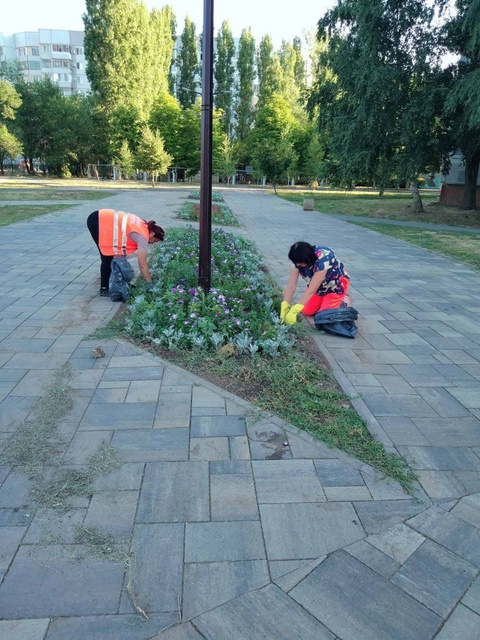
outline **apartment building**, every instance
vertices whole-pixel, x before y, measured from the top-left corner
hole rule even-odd
[[[11,35],[0,34],[0,62],[8,62],[17,61],[26,82],[34,82],[38,79],[47,76],[58,85],[64,95],[71,95],[77,93],[86,93],[91,89],[86,74],[86,64],[83,41],[84,31],[71,31],[40,29],[35,32],[22,32]]]

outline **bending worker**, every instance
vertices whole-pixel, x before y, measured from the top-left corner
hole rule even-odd
[[[310,316],[321,310],[339,308],[345,301],[350,307],[351,301],[348,293],[350,277],[344,266],[337,258],[332,250],[326,246],[312,245],[306,242],[298,242],[291,246],[288,257],[293,264],[291,268],[289,280],[284,292],[281,305],[280,320],[286,324],[295,324],[299,313]],[[309,282],[307,289],[301,296],[296,304],[292,306],[291,303],[297,287],[299,276]]]
[[[87,226],[98,249],[101,257],[100,274],[101,281],[100,296],[108,296],[108,285],[111,272],[111,261],[115,255],[129,255],[138,250],[138,263],[141,274],[147,283],[151,285],[152,279],[149,272],[147,259],[148,245],[164,240],[164,230],[153,221],[146,222],[134,214],[108,209],[101,209],[90,214],[87,220]]]

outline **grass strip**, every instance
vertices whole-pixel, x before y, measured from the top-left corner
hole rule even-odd
[[[0,188],[0,201],[31,201],[54,200],[97,200],[114,195],[110,192],[104,191],[97,191],[81,190],[81,191],[61,189],[44,189],[32,188],[28,189],[20,188]]]
[[[182,366],[251,402],[262,409],[280,417],[302,430],[338,449],[352,455],[399,482],[405,491],[411,491],[415,477],[404,458],[386,451],[383,445],[369,431],[365,422],[355,411],[351,405],[348,396],[342,392],[330,371],[316,357],[306,355],[306,344],[297,351],[291,351],[278,359],[270,359],[259,357],[223,358],[219,355],[209,356],[200,352],[187,354],[179,351],[162,354]]]
[[[353,222],[353,224],[385,234],[405,241],[409,243],[429,250],[440,254],[455,260],[480,268],[480,234],[471,233],[463,231],[447,231],[418,229],[413,227],[403,227],[381,223],[373,223]]]
[[[394,193],[388,192],[381,196],[375,194],[370,191],[366,192],[358,191],[292,191],[280,189],[276,194],[280,197],[301,206],[304,198],[314,199],[314,209],[320,213],[359,216],[364,216],[387,220],[415,221],[464,227],[480,227],[480,218],[475,212],[463,210],[457,207],[441,205],[438,201],[438,194],[421,193],[424,209],[424,213],[415,213],[411,194],[407,192]]]
[[[70,208],[72,205],[63,204],[53,205],[0,205],[0,226],[6,226],[13,223],[31,219],[35,217],[49,213],[55,212]]]

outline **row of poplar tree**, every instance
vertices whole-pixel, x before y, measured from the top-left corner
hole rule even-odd
[[[466,165],[465,208],[476,208],[476,182],[480,160],[480,0],[356,0],[341,0],[321,18],[312,17],[312,31],[317,29],[317,36],[307,48],[307,59],[313,60],[311,82],[307,82],[300,38],[284,43],[276,52],[268,35],[256,45],[249,28],[243,30],[237,46],[227,21],[217,31],[214,65],[213,171],[224,178],[234,173],[236,164],[252,165],[256,173],[274,184],[293,179],[309,182],[323,179],[334,185],[376,185],[381,193],[389,185],[416,184],[419,174],[448,169],[450,153],[460,148]],[[197,174],[200,166],[200,123],[198,39],[194,22],[186,18],[177,54],[175,48],[177,27],[172,7],[149,11],[139,0],[86,0],[85,27],[85,51],[91,95],[62,96],[58,88],[47,80],[28,85],[21,82],[14,68],[4,67],[0,95],[0,161],[21,151],[27,160],[40,159],[53,174],[83,173],[89,162],[120,163],[126,176],[141,168],[155,176],[170,167],[184,168],[187,177]]]

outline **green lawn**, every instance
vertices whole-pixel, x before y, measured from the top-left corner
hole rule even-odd
[[[111,196],[116,194],[109,191],[90,191],[84,190],[80,191],[60,189],[17,188],[0,188],[0,201],[32,201],[59,200],[96,200]]]
[[[304,198],[313,198],[315,210],[322,213],[372,217],[380,219],[387,219],[445,224],[456,226],[473,227],[480,227],[480,213],[462,210],[456,207],[449,207],[438,204],[438,193],[422,192],[421,196],[424,207],[424,213],[414,213],[413,208],[412,197],[409,192],[387,192],[383,197],[371,191],[361,191],[357,190],[349,191],[316,190],[300,191],[282,189],[277,192],[280,198],[302,205]]]
[[[421,229],[412,227],[401,227],[393,225],[378,223],[372,223],[354,222],[359,226],[374,230],[384,234],[392,236],[429,250],[436,252],[451,258],[471,265],[480,268],[480,234],[459,231],[451,232]]]
[[[4,205],[0,204],[0,226],[5,226],[17,222],[30,219],[40,215],[63,210],[68,208],[72,205],[58,204],[60,205],[34,205],[30,204],[26,205]]]

